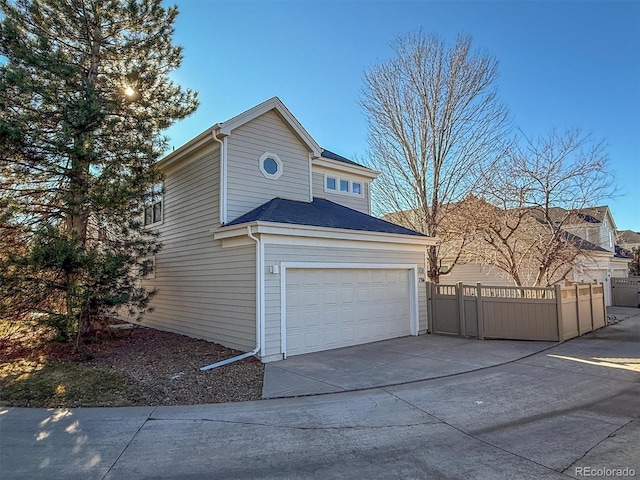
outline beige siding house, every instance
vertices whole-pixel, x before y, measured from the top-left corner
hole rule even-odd
[[[165,173],[161,215],[147,218],[148,228],[158,229],[163,248],[154,258],[154,272],[143,279],[145,286],[158,289],[150,312],[143,320],[145,325],[209,340],[256,355],[266,363],[294,355],[421,333],[427,331],[425,275],[425,247],[434,243],[431,237],[370,216],[370,185],[378,173],[320,147],[278,98],[273,98],[225,122],[216,124],[161,160],[157,166]]]
[[[602,283],[604,287],[605,303],[607,307],[612,304],[611,277],[627,277],[630,259],[621,254],[615,243],[615,222],[608,206],[599,206],[581,209],[565,218],[569,214],[566,210],[559,208],[554,209],[559,219],[563,219],[563,229],[569,233],[585,241],[582,245],[584,252],[576,260],[576,265],[567,277],[567,281],[583,283]],[[514,282],[506,273],[493,266],[470,262],[465,264],[456,265],[450,274],[442,277],[441,282],[447,284],[461,282],[472,284],[478,282],[491,286],[510,285]]]

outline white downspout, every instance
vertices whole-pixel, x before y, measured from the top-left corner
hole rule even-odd
[[[225,136],[221,141],[217,136],[215,128],[212,132],[212,136],[215,141],[219,143],[220,147],[220,181],[219,216],[221,225],[225,225],[227,222],[227,141]]]
[[[252,351],[206,366],[200,368],[201,371],[209,370],[237,361],[253,356],[260,352],[261,348],[262,326],[262,265],[261,244],[260,239],[254,236],[249,225],[247,227],[247,234],[249,238],[256,242],[256,346]]]

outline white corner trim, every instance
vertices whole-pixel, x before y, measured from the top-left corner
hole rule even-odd
[[[266,355],[266,319],[265,310],[266,306],[265,295],[265,242],[263,239],[259,242],[260,258],[260,263],[259,267],[260,275],[259,279],[260,297],[259,301],[260,315],[260,326],[259,330],[260,346],[259,356],[262,357]]]
[[[411,269],[412,275],[410,285],[412,295],[410,299],[411,303],[412,312],[411,313],[411,335],[418,336],[419,328],[419,291],[418,289],[420,284],[419,277],[419,269],[418,265],[413,265],[415,266]]]
[[[312,155],[310,152],[308,155],[309,176],[309,202],[313,202],[313,178],[312,159]]]
[[[277,180],[283,173],[284,168],[283,163],[277,154],[269,152],[264,152],[259,158],[258,163],[259,169],[262,174],[265,178],[273,180]],[[264,167],[264,161],[268,159],[272,159],[276,163],[277,167],[275,173],[269,173]]]
[[[280,313],[281,311],[280,320],[280,338],[281,352],[283,359],[287,358],[286,351],[287,353],[287,343],[286,326],[287,322],[286,317],[287,304],[286,299],[286,266],[281,261],[280,268]]]
[[[222,140],[219,139],[215,130],[212,133],[212,138],[219,143],[220,153],[220,175],[219,198],[219,220],[222,225],[226,224],[227,218],[227,139],[226,135]]]
[[[286,329],[287,323],[286,312],[287,308],[286,283],[287,269],[368,269],[409,270],[411,273],[409,285],[410,317],[410,329],[411,335],[418,335],[419,325],[418,264],[387,264],[365,263],[335,263],[313,262],[280,262],[280,310],[281,314],[280,323],[280,330],[281,336],[280,340],[282,357],[287,359],[287,348]]]
[[[224,137],[222,146],[223,156],[223,162],[222,164],[223,172],[221,172],[222,180],[222,203],[221,201],[222,214],[220,220],[221,224],[226,224],[228,220],[228,143],[227,138],[229,137]]]

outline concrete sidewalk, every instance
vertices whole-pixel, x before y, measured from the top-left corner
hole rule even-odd
[[[4,480],[29,480],[37,478],[73,480],[185,479],[340,479],[347,478],[390,479],[522,479],[613,478],[606,473],[615,469],[640,475],[640,310],[619,313],[622,322],[514,362],[445,378],[337,394],[210,405],[166,407],[61,409],[0,408],[0,477]]]

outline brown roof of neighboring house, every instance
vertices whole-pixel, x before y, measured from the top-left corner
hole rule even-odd
[[[617,239],[619,243],[626,243],[624,244],[632,243],[630,244],[640,243],[640,232],[636,232],[631,230],[617,230],[616,233]]]
[[[567,225],[596,224],[602,223],[608,211],[610,215],[608,206],[604,206],[588,207],[571,211],[560,207],[552,207],[550,210],[550,215],[552,220],[558,222],[562,222]]]

